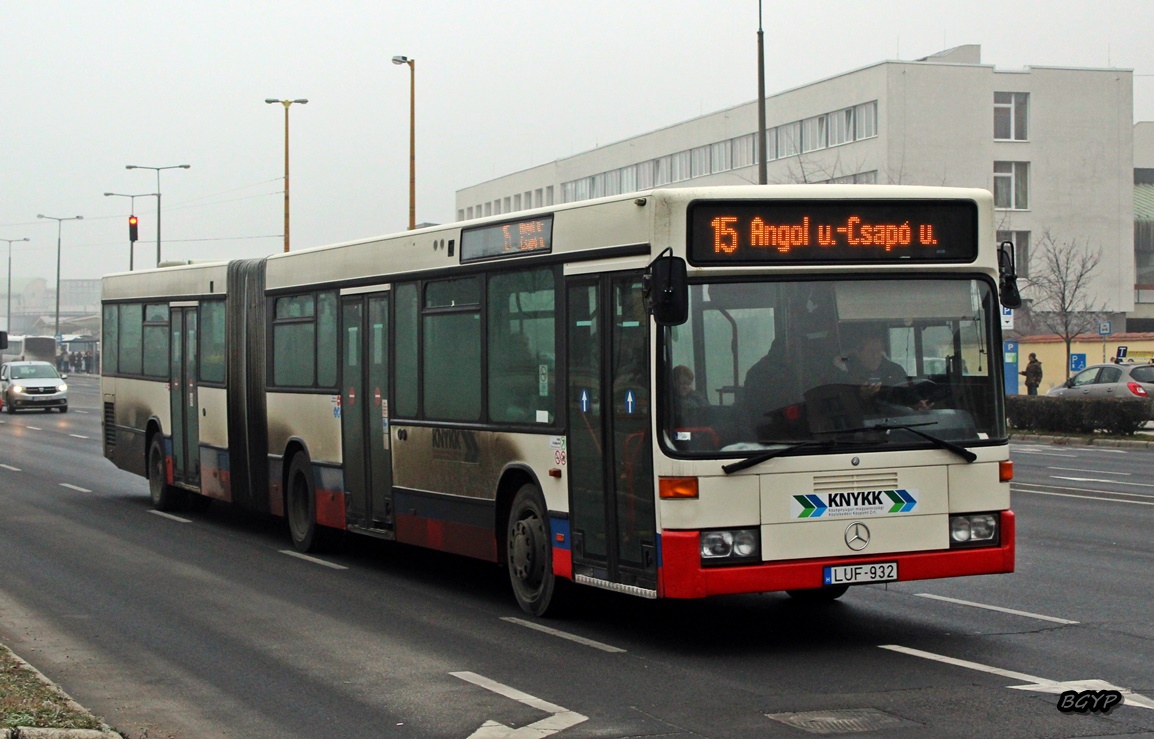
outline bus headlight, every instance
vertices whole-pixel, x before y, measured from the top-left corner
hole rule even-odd
[[[994,544],[998,544],[999,534],[998,526],[999,520],[998,514],[966,514],[950,516],[950,532],[951,546],[978,546]]]
[[[703,563],[713,565],[760,560],[759,529],[731,529],[702,531],[700,535],[700,550]]]

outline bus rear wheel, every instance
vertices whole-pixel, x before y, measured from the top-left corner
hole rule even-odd
[[[161,436],[158,432],[150,442],[148,457],[148,476],[150,495],[154,507],[160,511],[168,511],[177,510],[183,507],[186,497],[184,492],[167,484],[167,461]]]
[[[559,610],[558,583],[552,568],[552,549],[550,540],[547,510],[542,494],[535,485],[527,484],[521,487],[514,497],[510,512],[506,535],[506,562],[513,591],[519,605],[525,612],[535,616],[543,616],[547,613],[554,614]]]
[[[316,498],[311,465],[306,454],[300,452],[294,456],[289,469],[286,491],[285,510],[290,535],[294,548],[301,553],[314,553],[326,550],[332,540],[329,530],[319,525],[316,520]]]

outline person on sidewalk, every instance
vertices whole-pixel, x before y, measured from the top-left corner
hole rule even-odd
[[[1038,394],[1038,388],[1041,382],[1043,375],[1042,364],[1037,358],[1035,353],[1030,353],[1028,362],[1024,371],[1018,373],[1024,376],[1028,395],[1035,396]]]

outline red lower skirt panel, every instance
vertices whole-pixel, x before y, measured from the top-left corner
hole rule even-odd
[[[763,563],[759,565],[703,568],[700,561],[699,532],[666,531],[661,534],[661,566],[659,570],[659,593],[661,597],[690,599],[718,595],[818,588],[823,587],[824,567],[834,565],[853,565],[877,562],[898,562],[899,581],[905,581],[1012,572],[1015,564],[1015,519],[1012,511],[1001,511],[1000,547],[970,548],[870,556],[810,559]]]

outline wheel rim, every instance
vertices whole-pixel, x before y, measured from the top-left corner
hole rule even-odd
[[[543,580],[543,569],[546,558],[545,545],[545,534],[543,522],[531,511],[526,511],[524,516],[516,521],[513,525],[509,542],[509,559],[511,571],[516,583],[527,593],[534,594],[540,590]]]

